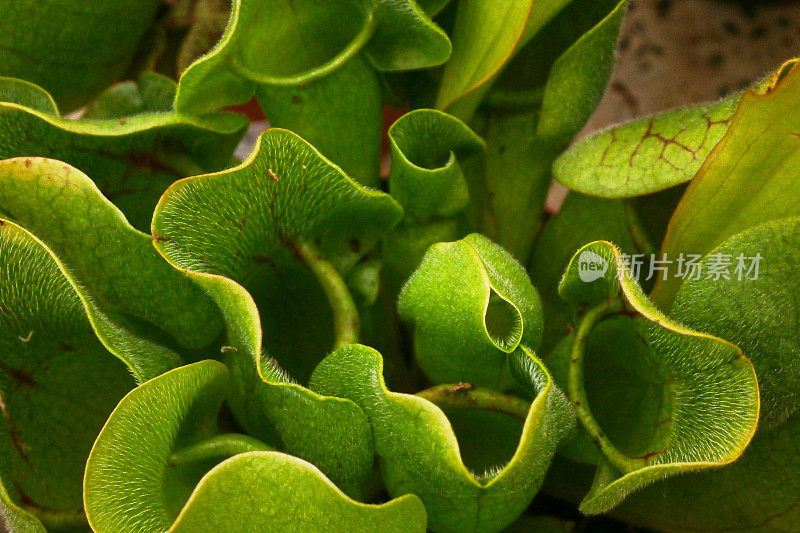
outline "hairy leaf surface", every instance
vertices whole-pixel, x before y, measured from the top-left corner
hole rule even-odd
[[[797,500],[800,460],[795,452],[800,426],[796,405],[797,362],[799,351],[796,318],[798,314],[797,291],[797,273],[800,268],[800,251],[797,238],[800,233],[800,219],[795,217],[761,224],[727,239],[704,258],[703,265],[708,266],[715,254],[751,256],[759,253],[765,256],[757,278],[687,279],[680,288],[672,314],[690,327],[717,335],[736,343],[752,359],[761,387],[761,424],[753,440],[739,460],[722,468],[668,480],[631,497],[619,511],[619,515],[640,524],[668,528],[673,530],[696,529],[767,531],[791,531],[796,525],[800,512]]]
[[[758,386],[752,365],[739,348],[727,341],[686,328],[664,315],[649,302],[629,273],[618,249],[608,242],[597,242],[585,246],[578,251],[569,265],[559,288],[562,297],[583,307],[569,355],[567,390],[582,425],[604,455],[598,466],[593,485],[580,507],[586,513],[605,512],[622,502],[628,494],[646,485],[676,474],[728,464],[740,456],[754,434],[759,414]],[[617,385],[612,378],[623,371],[630,376]],[[630,407],[630,417],[616,417],[616,412],[626,412],[625,403]],[[601,412],[613,415],[601,419]],[[631,392],[639,394],[631,400]]]
[[[224,355],[238,384],[229,400],[240,423],[254,436],[281,444],[284,449],[312,462],[348,492],[371,471],[373,454],[368,423],[359,407],[345,399],[321,397],[297,383],[305,383],[318,362],[337,345],[357,340],[359,316],[342,276],[401,218],[402,210],[390,196],[359,186],[306,142],[286,130],[271,129],[262,134],[250,158],[238,167],[224,172],[185,179],[174,184],[163,197],[154,217],[153,230],[156,247],[169,261],[186,272],[211,295],[221,309],[227,325],[228,340]]]
[[[274,530],[303,531],[320,529],[366,531],[373,529],[376,519],[390,531],[425,531],[425,510],[416,497],[409,496],[381,505],[364,505],[348,498],[313,466],[298,458],[275,452],[259,441],[243,435],[219,435],[215,427],[217,411],[229,385],[228,372],[225,366],[215,361],[203,361],[171,371],[139,387],[126,396],[115,409],[97,440],[88,461],[85,482],[85,496],[88,518],[96,531],[136,532],[221,530],[232,531]]]
[[[435,404],[418,396],[389,392],[384,385],[382,357],[379,353],[365,346],[351,345],[339,349],[323,361],[312,378],[312,383],[318,390],[350,398],[364,409],[371,423],[384,481],[391,495],[416,494],[425,505],[428,515],[428,527],[434,531],[498,531],[511,523],[522,513],[538,490],[557,444],[573,427],[573,418],[563,393],[554,385],[543,365],[523,346],[509,356],[512,372],[521,385],[535,397],[527,412],[521,438],[508,464],[500,465],[481,475],[469,471],[462,460],[457,439],[445,414]],[[462,391],[451,389],[453,395],[465,394],[464,402],[470,404],[470,390]]]
[[[433,245],[425,255],[419,267],[404,287],[399,299],[398,308],[401,318],[413,326],[415,352],[418,364],[435,384],[465,382],[498,390],[505,390],[514,384],[508,364],[508,357],[521,345],[533,350],[541,343],[542,327],[541,302],[523,267],[507,252],[481,235],[473,234],[460,241]]]
[[[145,381],[181,363],[181,353],[188,355],[211,344],[219,334],[223,324],[215,305],[192,281],[169,265],[152,247],[150,237],[131,227],[121,212],[104,197],[88,176],[61,161],[38,158],[16,158],[0,161],[0,214],[24,227],[44,242],[67,271],[79,294],[93,327],[102,343],[129,366],[138,380]]]
[[[127,368],[107,351],[95,335],[74,282],[44,243],[12,222],[0,219],[0,473],[0,507],[3,521],[11,530],[44,531],[33,515],[53,529],[86,527],[81,498],[81,482],[84,465],[93,441],[115,404],[135,384]]]

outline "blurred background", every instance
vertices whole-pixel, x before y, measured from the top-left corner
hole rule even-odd
[[[788,58],[800,55],[800,0],[779,1],[685,0],[631,0],[619,43],[617,62],[607,93],[585,132],[647,114],[688,103],[718,99],[734,91],[741,90]]]

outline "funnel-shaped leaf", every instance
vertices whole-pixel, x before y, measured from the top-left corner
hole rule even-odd
[[[541,342],[542,328],[541,306],[538,295],[523,267],[501,248],[479,234],[473,234],[460,241],[437,244],[431,247],[401,293],[398,306],[401,318],[413,325],[415,353],[419,364],[428,377],[436,384],[464,382],[502,390],[514,385],[507,359],[521,344],[533,350]]]
[[[691,180],[714,148],[727,132],[742,97],[741,92],[716,103],[690,106],[669,111],[608,129],[588,137],[569,149],[556,162],[553,169],[555,179],[573,190],[597,196],[612,198],[630,197],[662,190]],[[772,75],[752,88],[757,95],[769,92],[785,71],[782,66]]]
[[[226,366],[214,361],[204,361],[171,371],[135,389],[119,403],[97,439],[87,464],[84,491],[88,518],[95,531],[141,532],[218,530],[241,531],[341,529],[349,524],[358,531],[366,530],[378,520],[399,532],[401,523],[415,531],[424,531],[425,511],[417,498],[407,497],[380,506],[364,505],[349,499],[313,466],[297,458],[270,451],[268,446],[244,435],[217,435],[215,419],[230,382]]]
[[[797,495],[800,490],[800,456],[796,453],[796,444],[800,435],[800,417],[797,412],[798,346],[798,328],[794,319],[799,313],[797,300],[800,265],[800,218],[790,218],[762,224],[735,235],[711,251],[701,263],[705,269],[720,255],[733,257],[730,279],[686,279],[678,293],[672,314],[690,327],[721,336],[734,342],[751,358],[756,369],[761,389],[762,420],[756,435],[740,459],[722,468],[671,479],[633,495],[619,511],[621,516],[642,525],[667,529],[790,531],[796,527],[799,510]],[[735,273],[736,257],[751,258],[758,254],[762,256],[758,272]]]
[[[468,185],[458,161],[480,153],[485,149],[485,143],[461,121],[442,112],[426,109],[411,111],[399,119],[391,126],[388,133],[392,154],[392,167],[390,177],[390,193],[405,209],[405,223],[453,217],[464,211],[469,200]]]
[[[509,407],[519,402],[489,390],[455,386],[442,391],[445,403],[466,405],[466,409],[508,409],[507,413],[525,418],[519,442],[511,458],[482,475],[474,475],[464,464],[453,429],[443,411],[431,402],[418,396],[390,392],[384,387],[382,356],[367,346],[351,345],[339,349],[322,362],[312,378],[312,385],[321,391],[351,399],[363,408],[370,421],[385,483],[391,495],[416,494],[423,502],[428,512],[428,527],[434,531],[498,531],[513,522],[526,508],[538,490],[558,443],[573,427],[574,421],[565,398],[540,362],[523,346],[509,355],[509,364],[520,385],[535,398],[525,414]],[[484,403],[485,395],[495,400],[490,403]]]
[[[0,79],[0,144],[0,158],[39,156],[58,159],[78,168],[92,177],[100,190],[122,210],[134,226],[142,230],[147,228],[157,200],[170,183],[181,177],[226,168],[231,160],[233,151],[246,129],[247,120],[237,115],[217,114],[191,118],[163,110],[162,98],[142,92],[156,83],[151,76],[146,78],[138,95],[144,107],[153,106],[153,112],[136,111],[133,116],[123,117],[117,108],[112,119],[70,120],[61,118],[40,89],[27,83],[7,78]],[[174,83],[168,82],[173,93]],[[160,77],[161,86],[166,82]]]
[[[215,361],[203,361],[167,372],[134,389],[119,402],[97,438],[87,462],[84,484],[84,500],[88,519],[94,531],[140,532],[145,531],[164,531],[168,529],[185,503],[198,480],[213,464],[175,464],[171,459],[175,453],[217,435],[216,419],[228,385],[228,372],[224,365]]]
[[[162,198],[152,222],[156,248],[171,262],[188,273],[220,306],[228,328],[226,356],[239,385],[229,398],[238,419],[253,434],[265,440],[280,440],[286,450],[314,463],[346,491],[372,469],[372,451],[369,427],[358,406],[346,400],[320,397],[293,381],[305,382],[318,362],[337,345],[354,341],[358,334],[358,315],[342,276],[401,218],[402,210],[390,196],[359,186],[299,137],[288,131],[273,129],[263,133],[250,158],[238,167],[225,172],[185,179],[172,186]]]
[[[152,247],[151,238],[131,227],[121,212],[103,196],[88,176],[61,161],[37,158],[17,158],[0,161],[0,215],[23,226],[46,244],[67,272],[83,302],[92,325],[103,345],[129,365],[140,382],[149,379],[181,363],[180,351],[188,355],[211,344],[219,334],[223,324],[215,305],[191,280],[171,267]]]
[[[573,316],[571,304],[559,296],[558,289],[563,273],[577,249],[590,242],[601,240],[612,242],[626,254],[653,253],[637,229],[637,217],[632,208],[624,200],[596,198],[572,192],[567,197],[558,212],[548,220],[537,239],[528,268],[532,279],[541,296],[545,318],[541,353],[547,353],[566,335]]]
[[[93,2],[90,9],[80,0],[62,0],[45,4],[31,0],[22,0],[13,2],[4,2],[0,7],[0,75],[23,78],[47,88],[66,110],[76,109],[124,73],[159,6],[158,0],[102,0]]]
[[[724,340],[686,328],[661,313],[646,298],[630,274],[619,250],[608,242],[596,242],[579,249],[568,267],[559,289],[561,296],[580,306],[577,328],[569,355],[568,392],[581,424],[603,454],[592,488],[580,507],[586,513],[605,512],[620,503],[630,492],[671,475],[727,464],[739,457],[754,434],[759,412],[758,386],[752,365],[739,348]],[[601,413],[630,413],[629,417],[601,417]],[[617,383],[611,378],[616,373],[628,374]]]
[[[64,268],[42,242],[12,222],[0,220],[0,470],[2,477],[0,484],[0,522],[13,531],[43,531],[32,514],[53,528],[86,527],[81,502],[81,482],[84,465],[93,441],[115,404],[135,384],[128,369],[99,342],[88,319],[78,288]]]
[[[299,0],[235,0],[227,32],[214,50],[190,66],[182,76],[176,102],[178,111],[205,112],[244,101],[256,95],[272,125],[297,132],[360,181],[372,185],[377,185],[380,141],[382,88],[375,67],[382,70],[402,70],[427,67],[443,63],[450,55],[450,40],[412,0],[335,0],[329,1]]]
[[[177,86],[172,79],[154,72],[145,72],[140,75],[138,82],[132,81],[121,82],[111,86],[100,94],[87,105],[81,116],[81,120],[123,119],[145,113],[167,113],[172,111]]]
[[[392,155],[392,164],[389,182],[389,189],[394,198],[403,206],[405,213],[403,220],[387,238],[383,249],[388,293],[395,297],[403,283],[417,267],[428,247],[437,242],[455,240],[467,234],[465,209],[470,201],[469,181],[462,164],[472,162],[485,148],[483,141],[460,120],[439,111],[423,109],[410,112],[399,119],[391,126],[388,133]]]
[[[542,105],[537,125],[537,136],[565,147],[587,122],[603,95],[614,64],[616,44],[627,2],[611,0],[612,10],[597,1],[597,7],[603,18],[581,36],[555,60],[550,70],[544,90]],[[585,6],[579,6],[590,13],[589,21],[593,21],[592,16],[598,16]],[[576,24],[574,20],[571,25],[580,27],[583,21],[579,19]],[[537,41],[533,41],[531,48],[535,52]],[[569,12],[571,5],[564,10]]]

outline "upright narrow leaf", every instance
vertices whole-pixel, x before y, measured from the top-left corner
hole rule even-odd
[[[790,63],[785,74],[772,89],[763,94],[749,92],[743,97],[727,133],[707,159],[683,197],[671,220],[662,249],[670,258],[676,258],[681,253],[703,255],[730,236],[763,222],[784,217],[800,215],[800,189],[796,185],[797,169],[800,164],[800,116],[795,112],[800,96],[800,69]],[[680,278],[673,276],[658,285],[654,293],[654,300],[664,307],[669,307],[680,284]]]
[[[606,0],[589,2],[574,0],[567,5],[522,48],[503,72],[488,95],[479,115],[482,120],[488,147],[483,173],[483,190],[480,194],[480,230],[510,252],[521,261],[528,262],[532,244],[542,222],[546,197],[552,181],[551,168],[554,160],[568,145],[592,114],[603,93],[613,65],[616,40],[626,3]]]
[[[627,2],[621,0],[608,14],[559,56],[551,68],[544,91],[542,106],[537,126],[537,136],[564,145],[568,144],[587,122],[602,97],[613,67],[617,40]]]
[[[453,54],[445,69],[438,96],[436,107],[468,121],[492,83],[517,50],[530,40],[569,0],[512,0],[499,4],[490,0],[467,0],[459,2],[453,39]]]

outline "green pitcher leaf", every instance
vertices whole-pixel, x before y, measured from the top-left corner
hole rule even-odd
[[[413,530],[424,531],[425,511],[418,499],[412,496],[396,500],[381,506],[365,505],[349,499],[313,466],[300,459],[271,451],[269,446],[245,435],[220,435],[216,427],[217,412],[230,384],[227,367],[215,361],[204,361],[170,371],[136,388],[121,401],[98,436],[86,466],[84,497],[89,521],[95,531],[141,532],[174,531],[247,531],[281,529],[296,531],[323,528],[343,529],[348,522],[361,530],[376,520],[388,520],[396,530],[402,522]],[[291,501],[303,497],[303,506],[297,506]],[[252,498],[254,490],[260,497]]]
[[[691,180],[714,148],[727,132],[742,97],[740,92],[717,103],[695,105],[668,111],[596,133],[579,142],[558,158],[553,169],[555,178],[571,189],[591,195],[613,198],[630,197],[662,190]],[[769,93],[787,67],[785,66],[751,89],[757,94]]]
[[[633,209],[622,200],[597,198],[571,192],[565,200],[558,213],[548,220],[537,239],[528,269],[532,279],[541,296],[545,318],[541,353],[548,353],[567,333],[573,317],[571,304],[559,296],[558,287],[565,271],[576,250],[588,243],[599,240],[611,241],[626,254],[649,254],[653,252],[647,236],[641,229],[640,220]]]
[[[95,531],[138,532],[167,530],[181,511],[201,477],[218,462],[218,455],[210,454],[195,461],[175,461],[175,455],[215,436],[217,414],[228,387],[229,377],[225,365],[215,361],[203,361],[167,372],[134,389],[119,402],[97,438],[87,462],[84,484],[84,500],[89,523]],[[244,452],[260,448],[248,440]],[[263,444],[260,449],[270,449]]]
[[[394,198],[405,208],[404,219],[384,241],[383,255],[386,266],[384,276],[387,291],[394,299],[404,282],[415,270],[429,246],[437,242],[455,240],[467,234],[466,208],[470,199],[470,179],[465,173],[464,163],[471,164],[486,147],[481,138],[458,119],[439,111],[424,109],[410,112],[399,119],[391,126],[388,133],[392,156],[389,189]]]
[[[689,278],[683,282],[673,308],[673,315],[692,328],[723,337],[736,343],[750,357],[757,372],[761,394],[761,423],[755,437],[739,460],[720,469],[668,480],[633,496],[619,511],[622,516],[639,524],[674,530],[694,529],[715,530],[791,531],[796,526],[800,511],[796,495],[800,489],[800,459],[794,451],[800,434],[800,419],[797,412],[798,339],[797,326],[793,318],[798,312],[798,286],[797,273],[800,268],[800,219],[795,217],[764,223],[737,234],[709,252],[701,263],[702,268],[708,269],[716,258],[730,256],[733,261],[729,278]],[[751,258],[758,254],[763,257],[758,271],[736,273],[737,257]]]
[[[581,505],[581,511],[591,514],[606,512],[623,501],[628,494],[646,485],[673,475],[728,464],[740,456],[754,434],[759,414],[758,386],[752,364],[738,347],[724,340],[686,328],[664,315],[647,300],[638,284],[632,278],[619,249],[607,242],[600,241],[581,247],[570,263],[559,288],[562,297],[580,306],[579,320],[569,355],[568,393],[583,428],[604,455],[598,466],[593,486]],[[617,383],[614,377],[620,373],[628,374]],[[601,417],[601,413],[612,413],[611,417]],[[617,412],[631,415],[616,417]]]
[[[385,278],[388,292],[395,297],[404,282],[416,268],[429,246],[437,242],[455,240],[466,234],[466,209],[470,199],[469,180],[462,165],[473,161],[485,148],[484,142],[461,121],[440,111],[423,109],[410,112],[397,120],[388,130],[392,161],[389,182],[390,193],[403,206],[405,213],[402,223],[385,239],[383,255],[386,266]]]
[[[512,372],[522,387],[535,398],[532,404],[485,389],[472,389],[465,385],[439,388],[435,396],[443,402],[464,408],[494,410],[525,420],[521,435],[512,456],[485,473],[473,473],[465,465],[459,450],[459,444],[443,410],[422,397],[389,392],[384,385],[382,357],[379,353],[365,346],[351,345],[341,348],[326,358],[315,371],[312,383],[317,390],[349,398],[359,404],[370,420],[385,484],[392,497],[415,493],[422,500],[428,513],[428,527],[433,531],[498,531],[510,524],[524,511],[538,490],[558,442],[573,428],[573,417],[563,393],[553,384],[545,368],[526,348],[520,347],[508,356]],[[527,410],[516,407],[520,402]]]
[[[485,150],[485,143],[461,121],[442,112],[426,109],[411,111],[399,119],[390,128],[388,133],[392,156],[392,165],[389,183],[392,196],[404,207],[406,220],[420,221],[453,217],[464,211],[469,200],[469,193],[467,181],[458,162]]]
[[[541,302],[523,267],[507,252],[481,235],[473,234],[460,241],[433,245],[426,254],[417,270],[408,281],[400,295],[398,306],[400,317],[414,327],[414,349],[418,363],[429,378],[436,384],[465,382],[504,391],[514,384],[508,365],[508,357],[522,345],[534,350],[541,343],[542,327]]]
[[[153,209],[164,190],[179,177],[225,168],[229,165],[234,150],[247,127],[247,120],[241,116],[226,114],[215,114],[202,117],[185,117],[172,112],[165,112],[151,91],[157,84],[163,91],[166,80],[151,76],[143,76],[140,84],[141,98],[147,102],[144,106],[157,106],[153,111],[126,117],[120,116],[121,111],[106,114],[118,115],[104,120],[70,120],[60,117],[52,107],[48,109],[41,89],[21,81],[8,79],[0,80],[0,93],[10,99],[0,102],[0,158],[39,156],[61,160],[82,170],[93,178],[102,192],[122,210],[134,226],[142,230],[148,228]],[[168,81],[174,91],[174,83]]]
[[[796,187],[797,169],[800,164],[800,118],[795,111],[800,94],[800,68],[795,67],[796,62],[790,62],[783,68],[785,74],[775,86],[764,94],[748,93],[743,97],[726,135],[717,145],[687,190],[672,217],[662,249],[668,258],[677,258],[680,253],[703,255],[730,236],[760,223],[784,217],[800,215],[800,188]],[[653,296],[655,301],[668,309],[680,284],[680,278],[673,276],[658,284]]]
[[[236,0],[226,34],[214,50],[190,66],[182,76],[176,102],[177,110],[189,112],[204,112],[246,101],[255,94],[272,125],[297,132],[363,184],[378,185],[380,147],[382,87],[376,70],[400,70],[429,67],[446,61],[450,53],[450,40],[412,0],[340,0],[328,2],[272,0],[267,2]]]
[[[178,110],[205,112],[247,100],[253,94],[256,84],[288,86],[311,82],[335,71],[363,50],[374,64],[382,70],[399,70],[424,68],[440,64],[448,59],[450,52],[449,39],[412,0],[340,0],[330,2],[271,0],[267,3],[250,0],[235,0],[228,28],[219,44],[208,54],[197,61],[182,75],[177,102]],[[262,27],[272,28],[268,35],[263,33]]]
[[[0,525],[4,520],[11,531],[43,531],[32,514],[53,530],[86,527],[81,500],[81,483],[84,465],[93,441],[115,404],[135,384],[127,368],[110,354],[98,340],[87,317],[78,287],[45,244],[12,222],[0,219],[0,370]]]
[[[122,75],[128,66],[159,5],[158,0],[102,0],[89,5],[78,0],[61,0],[44,3],[28,0],[3,3],[0,7],[0,75],[21,78],[45,87],[66,110],[72,110],[87,102],[90,98]]]
[[[536,112],[507,113],[490,113],[486,120],[486,139],[488,148],[483,168],[483,191],[475,194],[475,203],[481,203],[481,231],[506,249],[520,261],[526,261],[533,241],[543,217],[546,197],[552,181],[550,169],[553,160],[559,150],[555,145],[536,137]]]
[[[103,196],[92,181],[82,172],[59,161],[37,158],[15,158],[0,161],[0,215],[21,225],[34,234],[48,246],[76,287],[94,329],[103,344],[129,366],[138,380],[147,380],[181,363],[180,352],[190,354],[211,344],[220,333],[223,324],[215,305],[188,277],[175,270],[153,249],[150,237],[131,227],[121,212]]]
[[[187,272],[220,306],[229,331],[225,356],[239,385],[229,399],[238,420],[253,435],[271,442],[278,438],[287,451],[312,462],[347,492],[371,470],[373,458],[369,427],[360,409],[350,401],[318,396],[293,380],[305,383],[318,362],[336,346],[357,340],[359,316],[342,276],[402,217],[402,209],[389,195],[364,188],[353,181],[294,133],[271,128],[262,134],[251,156],[241,166],[224,172],[180,180],[166,192],[154,215],[153,230],[156,248],[173,264]]]
[[[453,37],[453,53],[445,68],[437,99],[436,107],[467,121],[471,118],[481,100],[501,71],[513,57],[516,51],[526,44],[531,38],[571,0],[512,0],[499,4],[491,0],[466,0],[459,2]]]
[[[378,530],[390,533],[424,533],[426,529],[426,511],[419,498],[413,495],[405,495],[386,503],[378,505],[363,504],[349,498],[334,485],[314,466],[298,458],[274,452],[250,452],[235,456],[217,466],[203,478],[170,531],[175,532],[220,531],[248,533],[254,531],[276,530],[301,533],[312,531],[344,531],[356,533],[369,533]]]

